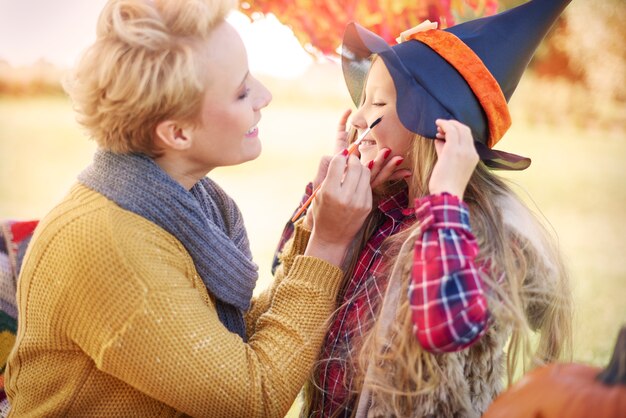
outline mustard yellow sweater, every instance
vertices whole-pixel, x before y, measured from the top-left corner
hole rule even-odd
[[[331,315],[342,274],[339,269],[319,259],[302,255],[309,233],[299,226],[290,247],[285,251],[283,272],[278,274],[273,287],[254,301],[246,319],[249,341],[245,343],[220,323],[212,300],[195,269],[191,258],[179,241],[159,227],[133,213],[122,209],[104,197],[77,184],[65,199],[40,223],[28,252],[19,281],[17,296],[19,309],[17,341],[8,362],[6,386],[13,416],[116,416],[167,417],[184,415],[219,417],[281,417],[285,415],[307,377],[320,348],[325,332],[324,323]]]

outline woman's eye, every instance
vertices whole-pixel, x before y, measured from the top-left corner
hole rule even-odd
[[[387,103],[380,102],[376,102],[371,104],[374,106],[380,107],[385,105]]]
[[[242,100],[246,98],[248,95],[250,91],[249,87],[248,89],[247,87],[244,92],[243,92],[238,96],[238,100]]]

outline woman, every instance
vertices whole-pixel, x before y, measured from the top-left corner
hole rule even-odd
[[[249,73],[245,50],[240,38],[223,17],[236,5],[231,1],[178,1],[110,0],[98,21],[97,39],[81,59],[69,89],[82,124],[99,145],[94,161],[81,175],[64,200],[43,219],[36,230],[23,266],[17,296],[19,314],[16,344],[8,362],[6,385],[13,416],[142,416],[283,417],[304,382],[319,351],[343,273],[340,268],[348,246],[371,208],[370,173],[356,158],[340,154],[333,159],[316,208],[312,232],[299,226],[271,290],[251,301],[257,275],[240,212],[225,192],[205,175],[217,167],[239,164],[255,159],[261,151],[258,126],[262,109],[272,100],[269,91]]]
[[[347,85],[358,109],[351,122],[359,134],[382,115],[382,120],[359,145],[361,162],[370,168],[373,176],[389,170],[388,160],[397,163],[395,173],[386,176],[405,179],[376,187],[374,208],[356,244],[338,301],[339,307],[332,321],[318,362],[305,392],[304,416],[479,417],[501,389],[506,375],[510,381],[520,357],[524,367],[555,359],[568,347],[571,337],[571,301],[567,275],[555,243],[534,215],[493,169],[526,169],[530,159],[492,149],[510,125],[507,104],[532,53],[567,2],[535,0],[508,12],[460,25],[441,32],[429,21],[404,34],[398,45],[390,47],[380,37],[355,24],[349,25],[344,36],[343,63]],[[538,347],[530,347],[530,332],[539,331]]]

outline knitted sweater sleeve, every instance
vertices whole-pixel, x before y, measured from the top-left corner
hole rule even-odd
[[[320,349],[325,331],[324,323],[331,314],[342,274],[341,270],[319,259],[298,255],[282,281],[275,287],[271,305],[257,320],[255,330],[247,344],[224,327],[219,320],[214,306],[182,245],[167,233],[145,225],[128,226],[119,216],[112,216],[108,227],[99,231],[97,243],[92,252],[77,260],[79,271],[68,272],[80,276],[64,289],[64,302],[61,315],[68,320],[67,334],[93,361],[100,370],[115,377],[148,396],[191,416],[234,417],[281,417],[285,415],[307,377]],[[67,238],[75,241],[90,235],[78,233]],[[150,224],[144,219],[132,222]]]
[[[279,256],[280,262],[274,273],[274,280],[271,286],[265,290],[257,297],[253,300],[250,308],[245,316],[247,332],[249,338],[255,331],[258,318],[269,309],[273,297],[278,287],[286,275],[288,275],[297,256],[304,254],[310,237],[311,231],[307,229],[303,226],[303,218],[294,223],[295,232],[285,244]]]

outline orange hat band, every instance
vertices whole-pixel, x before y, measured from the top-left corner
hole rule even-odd
[[[452,33],[440,30],[428,30],[410,35],[407,40],[415,39],[427,45],[457,70],[465,80],[483,108],[487,117],[489,132],[489,137],[486,144],[490,149],[500,140],[511,124],[511,119],[505,97],[497,81],[474,51]]]

